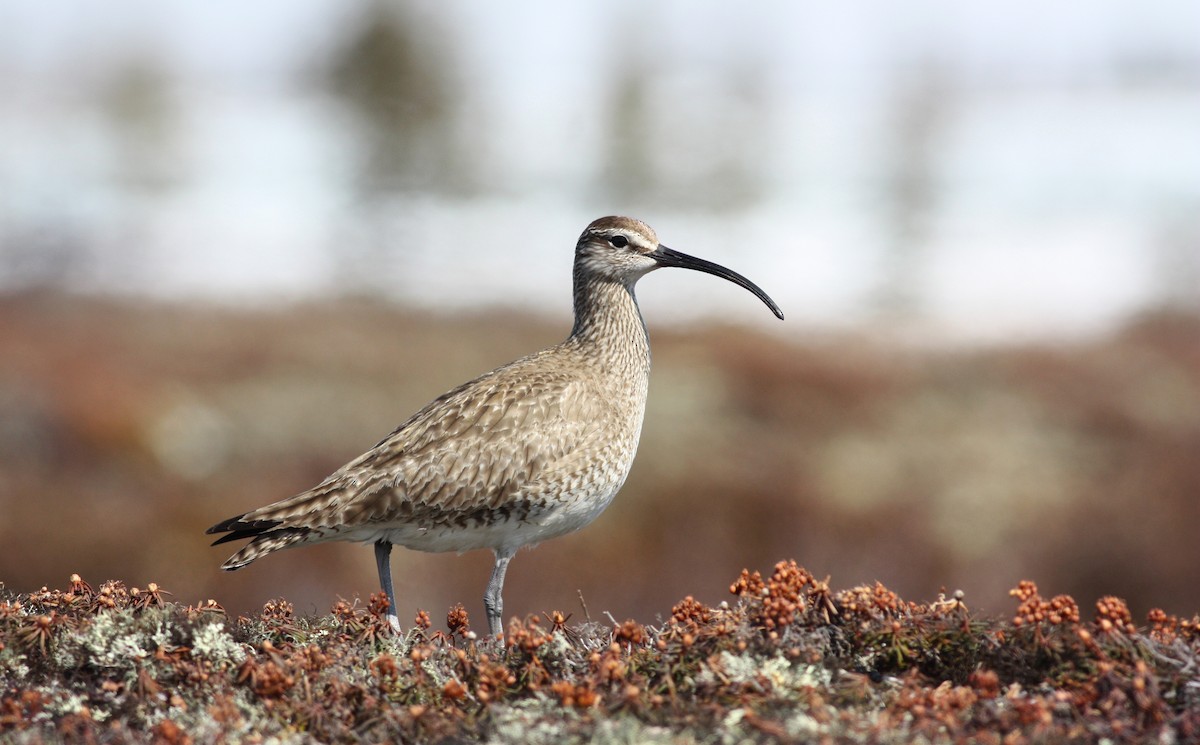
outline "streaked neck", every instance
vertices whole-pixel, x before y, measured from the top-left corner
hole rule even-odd
[[[606,364],[637,368],[648,371],[650,364],[650,354],[648,334],[635,297],[633,287],[591,275],[585,275],[577,271],[575,276],[574,291],[575,322],[568,342],[591,347],[588,355],[600,359]]]

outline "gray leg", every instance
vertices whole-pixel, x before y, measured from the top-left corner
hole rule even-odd
[[[385,541],[377,541],[375,545],[375,555],[380,583],[387,596],[389,603],[388,618],[393,629],[399,633],[400,628],[390,568],[390,555],[392,548],[392,543]]]
[[[503,612],[502,590],[507,566],[516,551],[509,549],[495,549],[495,565],[484,595],[484,602],[488,623],[490,637],[503,636],[502,616]]]

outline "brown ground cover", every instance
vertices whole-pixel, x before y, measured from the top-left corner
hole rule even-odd
[[[76,574],[64,588],[0,598],[0,738],[29,742],[52,740],[159,743],[305,741],[574,743],[579,742],[984,742],[1191,742],[1200,736],[1200,616],[1184,620],[1154,609],[1139,627],[1122,600],[1106,596],[1088,611],[1066,595],[1043,598],[1034,582],[1022,581],[1010,592],[1018,608],[1009,619],[975,615],[956,595],[922,603],[905,601],[879,583],[837,590],[791,561],[780,561],[768,576],[745,570],[731,583],[729,600],[712,607],[687,596],[674,605],[664,622],[579,623],[559,612],[510,620],[504,642],[477,636],[462,605],[448,611],[444,632],[421,610],[406,633],[393,635],[381,592],[364,604],[338,601],[327,616],[299,616],[288,601],[272,600],[253,616],[232,618],[218,604],[178,605],[155,583],[139,589],[108,581],[95,589]]]

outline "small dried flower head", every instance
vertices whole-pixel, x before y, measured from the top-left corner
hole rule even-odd
[[[47,653],[49,645],[54,635],[54,629],[63,623],[64,619],[58,615],[57,611],[52,610],[49,614],[34,616],[22,626],[17,635],[23,644],[31,648],[35,648],[43,654]]]
[[[561,631],[565,629],[567,623],[573,614],[564,614],[560,611],[556,610],[550,613],[543,613],[550,622],[552,626],[552,631]]]
[[[598,695],[585,684],[575,684],[564,680],[554,682],[550,690],[559,697],[561,705],[565,707],[588,708],[594,705],[598,699]]]
[[[837,594],[837,604],[846,614],[866,619],[892,616],[900,612],[903,604],[899,596],[878,581],[872,586],[860,585]]]
[[[766,583],[759,591],[761,603],[754,604],[751,614],[753,623],[771,634],[791,624],[806,607],[806,589],[816,585],[815,578],[806,570],[800,567],[793,561],[781,561],[775,565],[773,573]],[[822,593],[818,590],[818,598],[825,609],[825,602],[820,597]]]
[[[1027,580],[1023,580],[1009,594],[1021,601],[1012,623],[1017,626],[1048,624],[1054,626],[1076,623],[1081,619],[1076,601],[1070,595],[1058,595],[1048,601],[1041,597],[1035,584]]]
[[[263,607],[261,614],[262,620],[271,621],[291,621],[294,617],[294,606],[288,601],[281,599],[273,599],[266,602]]]
[[[532,654],[541,647],[551,641],[551,634],[544,631],[538,623],[537,616],[523,620],[514,617],[509,626],[505,639],[506,645],[511,648],[517,648],[528,654]]]
[[[1112,596],[1106,596],[1099,599],[1096,604],[1097,612],[1097,623],[1104,632],[1109,633],[1118,632],[1128,634],[1136,634],[1136,628],[1133,623],[1131,614],[1126,604],[1122,599]]]
[[[339,599],[331,608],[331,613],[344,623],[354,620],[356,613],[355,609],[350,603],[343,599]]]
[[[372,660],[368,665],[369,670],[379,681],[395,681],[399,676],[400,671],[395,659],[391,654],[383,653]]]
[[[695,628],[711,621],[713,616],[712,609],[697,601],[694,597],[689,595],[672,607],[672,621],[676,624]]]
[[[646,642],[647,637],[645,627],[630,618],[619,625],[614,627],[613,632],[613,637],[615,641],[627,644],[640,645]]]
[[[469,618],[467,612],[462,604],[457,604],[448,611],[446,621],[448,630],[452,636],[464,636],[469,629]]]
[[[1015,597],[1021,601],[1025,601],[1038,595],[1038,588],[1034,582],[1027,580],[1021,580],[1016,588],[1010,589],[1009,595]]]
[[[747,569],[743,569],[739,577],[730,587],[730,593],[739,596],[748,596],[752,597],[760,595],[765,587],[765,584],[761,575],[758,571],[751,572]]]
[[[70,574],[69,583],[70,585],[69,592],[77,596],[89,597],[94,594],[93,588],[76,573]]]
[[[463,698],[467,695],[467,689],[459,680],[452,678],[445,683],[442,689],[442,693],[446,698],[457,701]]]
[[[379,617],[383,617],[387,616],[390,609],[390,602],[385,592],[382,591],[370,594],[368,602],[368,611],[372,616]]]

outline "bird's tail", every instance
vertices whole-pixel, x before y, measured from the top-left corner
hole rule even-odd
[[[303,528],[273,527],[240,528],[236,527],[225,528],[231,532],[215,541],[212,545],[216,545],[230,541],[246,538],[251,538],[250,542],[231,556],[221,565],[222,569],[231,571],[241,568],[265,555],[305,541],[311,531]],[[222,532],[215,529],[221,526],[214,526],[209,533]]]
[[[324,540],[330,532],[326,527],[329,521],[321,517],[335,497],[339,484],[330,479],[317,487],[259,509],[229,518],[209,528],[207,534],[224,534],[211,545],[246,539],[251,540],[222,564],[223,569],[232,571],[240,568],[267,554],[292,546]]]

